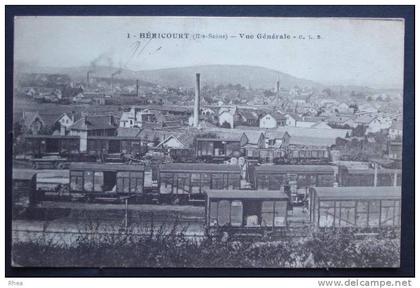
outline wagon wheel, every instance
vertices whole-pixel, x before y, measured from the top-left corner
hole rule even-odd
[[[64,167],[63,163],[59,162],[56,162],[55,165],[56,168],[59,169],[63,169]]]

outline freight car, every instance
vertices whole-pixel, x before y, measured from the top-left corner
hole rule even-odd
[[[172,148],[170,149],[169,150],[169,154],[171,158],[174,162],[183,163],[192,163],[196,162],[195,152],[194,149],[190,148]]]
[[[339,180],[340,186],[401,186],[401,169],[389,169],[369,168],[351,167],[343,165],[339,165]]]
[[[228,165],[185,163],[177,163],[163,164],[159,166],[157,186],[145,186],[145,170],[143,165],[110,164],[83,163],[72,163],[70,167],[70,193],[75,197],[93,199],[100,197],[116,198],[129,196],[135,198],[136,201],[142,203],[170,203],[174,204],[199,203],[204,204],[205,198],[205,189],[239,189],[241,184],[241,168],[236,165]]]
[[[12,198],[13,208],[27,208],[35,205],[39,202],[39,197],[37,197],[36,188],[36,181],[37,176],[36,173],[30,170],[22,169],[13,169],[12,174]]]
[[[144,167],[140,165],[110,164],[84,163],[72,163],[70,166],[70,171],[69,175],[70,179],[70,192],[73,197],[82,197],[91,200],[100,197],[112,197],[116,198],[126,196],[133,196],[140,199],[145,199],[150,195],[146,195],[144,187]]]
[[[132,162],[140,159],[147,151],[147,147],[137,138],[113,136],[88,136],[84,141],[78,136],[50,135],[27,135],[25,138],[25,147],[26,155],[30,157],[34,169],[43,168],[59,168],[57,169],[67,168],[70,162],[94,162],[98,161],[105,162],[117,162],[121,163],[128,162]]]
[[[298,164],[314,164],[318,165],[323,164],[328,164],[330,161],[330,153],[328,149],[316,148],[268,148],[246,147],[245,152],[247,159],[256,160],[260,163],[291,164],[295,165]]]
[[[339,227],[352,227],[368,229],[376,229],[380,227],[399,227],[401,223],[401,187],[336,187],[332,188],[328,187],[318,187],[316,188],[311,188],[309,205],[310,215],[310,219],[316,228]]]
[[[36,188],[37,174],[30,170],[20,169],[13,169],[12,174],[12,217],[15,218],[27,212],[33,210],[42,198],[41,191],[37,191]]]
[[[205,199],[205,193],[206,189],[217,189],[226,190],[239,189],[241,185],[241,169],[239,165],[216,164],[194,163],[172,163],[159,165],[159,178],[158,183],[160,198],[161,201],[175,203],[190,203],[199,202],[204,203]]]
[[[206,138],[199,137],[195,139],[194,147],[195,151],[195,155],[197,159],[206,162],[215,163],[219,163],[229,159],[233,157],[238,157],[242,155],[241,150],[240,138],[234,137],[230,138],[225,136],[223,139],[210,137]]]
[[[327,148],[322,149],[320,148],[288,148],[286,155],[285,163],[294,164],[328,164],[330,160],[330,154]]]
[[[251,147],[247,147],[245,150],[245,155],[247,159],[256,161],[260,163],[269,163],[282,164],[286,162],[287,161],[287,157],[286,150],[279,148],[263,148]]]
[[[302,205],[307,197],[309,187],[332,187],[337,180],[337,170],[334,166],[326,165],[269,165],[265,165],[250,167],[249,172],[249,181],[254,189],[263,190],[275,190],[284,191],[290,198],[291,205]]]
[[[248,237],[252,235],[258,236],[269,235],[284,232],[287,227],[287,215],[288,197],[286,194],[276,191],[250,190],[207,190],[207,196],[205,221],[206,219],[206,230],[209,235],[216,235],[220,233],[227,233],[232,236],[241,236],[243,235]]]

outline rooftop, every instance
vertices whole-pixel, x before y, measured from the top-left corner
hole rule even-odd
[[[207,190],[206,192],[209,199],[261,199],[288,199],[288,196],[283,192],[278,191],[256,190]]]
[[[71,127],[71,129],[78,130],[96,130],[111,129],[115,129],[117,128],[114,122],[113,117],[108,115],[102,116],[98,116],[94,115],[96,116],[83,117],[74,123]]]
[[[160,165],[160,171],[163,172],[167,171],[188,172],[210,172],[208,171],[215,172],[235,172],[240,173],[241,169],[238,165],[222,164],[195,163],[169,163]]]
[[[257,173],[305,173],[330,174],[334,174],[334,170],[333,166],[325,165],[270,165],[266,164],[268,165],[262,165],[255,168]]]
[[[31,180],[36,174],[37,173],[32,170],[24,169],[13,169],[12,175],[12,179],[15,180]]]
[[[86,171],[84,170],[101,171],[111,171],[115,172],[120,171],[127,171],[140,172],[144,171],[144,166],[140,165],[134,165],[118,164],[108,163],[104,164],[92,163],[71,163],[70,166],[69,170],[81,170]]]
[[[316,187],[318,188],[313,188],[316,192],[318,198],[324,200],[336,200],[334,199],[343,200],[368,199],[401,199],[401,187]]]

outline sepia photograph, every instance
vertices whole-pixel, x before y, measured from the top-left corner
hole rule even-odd
[[[13,47],[13,143],[11,191],[11,267],[179,268],[399,268],[401,260],[402,187],[403,123],[405,22],[402,18],[297,17],[112,16],[15,16]]]

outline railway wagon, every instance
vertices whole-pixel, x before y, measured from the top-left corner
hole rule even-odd
[[[328,149],[314,148],[296,148],[290,147],[287,152],[287,158],[286,162],[292,164],[327,164],[330,160],[330,154]]]
[[[225,232],[231,235],[246,235],[244,236],[269,234],[284,231],[287,226],[287,216],[288,196],[282,192],[261,190],[208,190],[207,194],[205,219],[207,233],[213,235]]]
[[[205,191],[208,189],[219,189],[224,190],[239,189],[241,185],[241,169],[239,165],[218,164],[200,163],[171,163],[159,165],[159,178],[158,182],[160,197],[161,200],[167,202],[180,202],[185,203],[187,202],[194,203],[195,201],[204,203],[205,199]]]
[[[196,158],[208,162],[218,162],[229,159],[232,157],[237,157],[241,155],[241,147],[240,140],[236,137],[228,138],[230,137],[224,137],[223,139],[217,138],[196,138],[194,145],[195,153]]]
[[[401,169],[377,169],[369,168],[365,168],[365,169],[349,167],[340,164],[339,169],[339,178],[340,186],[401,186]]]
[[[337,174],[336,170],[333,166],[325,165],[261,165],[252,167],[249,172],[251,185],[252,185],[254,189],[263,190],[277,190],[284,191],[290,198],[291,205],[302,205],[308,194],[308,187],[332,187],[336,181]]]
[[[70,168],[70,193],[76,196],[76,195],[86,197],[91,199],[96,197],[107,196],[114,197],[132,195],[130,196],[144,197],[146,196],[144,192],[144,166],[140,165],[112,164],[84,163],[71,163]]]
[[[39,201],[41,196],[36,193],[36,182],[37,174],[31,170],[19,169],[13,169],[12,174],[12,203],[13,211],[12,215],[15,216],[21,211],[28,208],[35,206]]]
[[[123,162],[130,159],[138,159],[142,156],[147,152],[147,146],[142,144],[142,141],[138,138],[129,137],[111,136],[89,136],[87,139],[87,153],[93,156],[97,159],[101,159],[105,162]]]
[[[55,169],[56,168],[60,169],[68,167],[68,162],[75,158],[79,161],[91,161],[94,159],[88,159],[85,157],[81,157],[80,149],[80,138],[76,136],[48,135],[26,135],[24,149],[26,155],[31,157],[32,166],[34,169],[47,168]]]
[[[73,136],[51,135],[26,135],[25,138],[25,150],[27,155],[31,155],[35,158],[39,158],[47,154],[56,154],[66,156],[70,153],[79,153],[80,141],[79,136]]]
[[[280,164],[284,163],[287,159],[287,155],[285,150],[284,149],[276,148],[264,148],[250,147],[246,147],[245,150],[245,154],[247,158],[248,159],[252,160],[256,160],[260,163],[273,163]]]
[[[401,187],[318,187],[311,188],[309,205],[310,215],[310,219],[314,226],[318,228],[333,227],[378,228],[383,227],[399,227],[401,223],[400,215],[401,207]]]
[[[174,162],[189,163],[191,163],[196,162],[195,153],[194,149],[190,148],[172,148],[170,149],[169,150],[169,154],[171,158]]]

